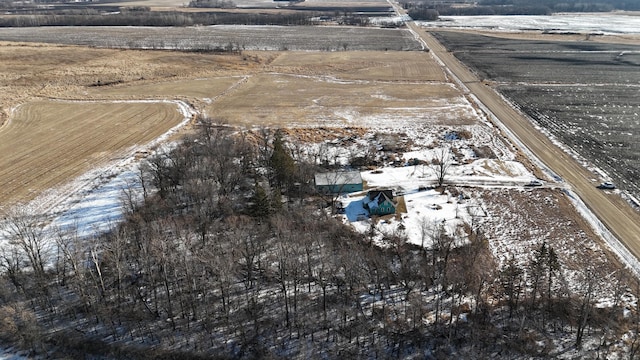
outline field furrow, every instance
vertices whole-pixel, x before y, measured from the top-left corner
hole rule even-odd
[[[148,143],[179,123],[184,118],[171,103],[131,102],[123,102],[111,103],[36,101],[19,107],[11,121],[0,134],[0,151],[4,155],[0,160],[0,204],[28,201],[45,189],[52,188],[68,181],[90,169],[120,156],[122,152],[136,145]]]

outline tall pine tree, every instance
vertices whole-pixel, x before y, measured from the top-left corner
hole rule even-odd
[[[271,213],[271,201],[265,189],[260,185],[256,183],[255,186],[254,194],[251,200],[251,203],[248,209],[249,215],[255,218],[267,218]]]
[[[293,181],[296,169],[295,163],[288,150],[286,147],[280,131],[277,131],[273,143],[273,152],[270,159],[270,165],[273,171],[272,184],[281,189],[286,189]]]

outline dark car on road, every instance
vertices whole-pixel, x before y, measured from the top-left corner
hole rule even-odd
[[[599,189],[614,189],[616,188],[614,184],[610,182],[603,182],[596,187]]]
[[[532,180],[528,183],[523,186],[527,187],[536,187],[541,186],[544,184],[539,180],[535,179],[533,180]]]

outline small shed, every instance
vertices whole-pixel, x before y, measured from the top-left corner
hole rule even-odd
[[[315,184],[316,188],[320,193],[329,194],[335,194],[357,192],[363,190],[363,183],[361,175],[359,171],[344,171],[340,172],[333,172],[319,173],[315,175]]]
[[[381,216],[395,213],[398,204],[394,201],[393,194],[393,190],[371,190],[368,194],[364,201],[364,207],[368,210],[370,215],[376,215]]]

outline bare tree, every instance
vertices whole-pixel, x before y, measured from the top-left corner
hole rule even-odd
[[[273,151],[271,144],[274,138],[274,131],[268,128],[261,127],[255,135],[257,139],[257,151],[258,155],[257,157],[257,161],[259,165],[264,167],[268,167]]]
[[[453,161],[450,148],[446,147],[435,149],[435,157],[431,161],[431,170],[436,177],[437,182],[439,187],[442,187],[448,174]]]
[[[4,225],[4,230],[9,246],[17,247],[20,251],[20,255],[26,258],[27,262],[37,279],[43,279],[45,274],[45,266],[50,256],[47,237],[44,228],[44,217],[39,215],[30,213],[25,208],[19,207],[14,209],[9,213],[5,214],[3,221]]]
[[[40,347],[42,331],[38,324],[36,314],[32,311],[28,309],[21,303],[13,303],[0,307],[0,337],[5,341],[9,341],[16,345],[34,350]]]
[[[594,305],[594,297],[598,291],[597,286],[597,281],[598,277],[594,275],[595,271],[589,267],[584,270],[583,277],[582,288],[580,292],[580,298],[577,316],[576,342],[575,340],[576,347],[581,348],[585,330],[589,324],[589,320],[591,319]]]
[[[634,328],[632,332],[632,336],[631,343],[628,349],[629,360],[633,360],[637,358],[637,356],[640,351],[640,301],[636,301],[636,305],[635,310],[633,322],[634,324]],[[636,279],[634,292],[636,297],[640,296],[640,280]]]
[[[2,269],[4,274],[8,277],[11,283],[18,290],[22,290],[24,285],[23,282],[23,263],[19,248],[17,246],[8,243],[0,245],[0,269]]]
[[[60,253],[58,261],[60,263],[58,266],[63,273],[61,283],[70,287],[79,296],[85,311],[91,304],[91,300],[86,288],[87,282],[84,260],[86,262],[87,254],[81,239],[79,238],[76,225],[62,229],[57,229],[55,239],[58,251]]]

